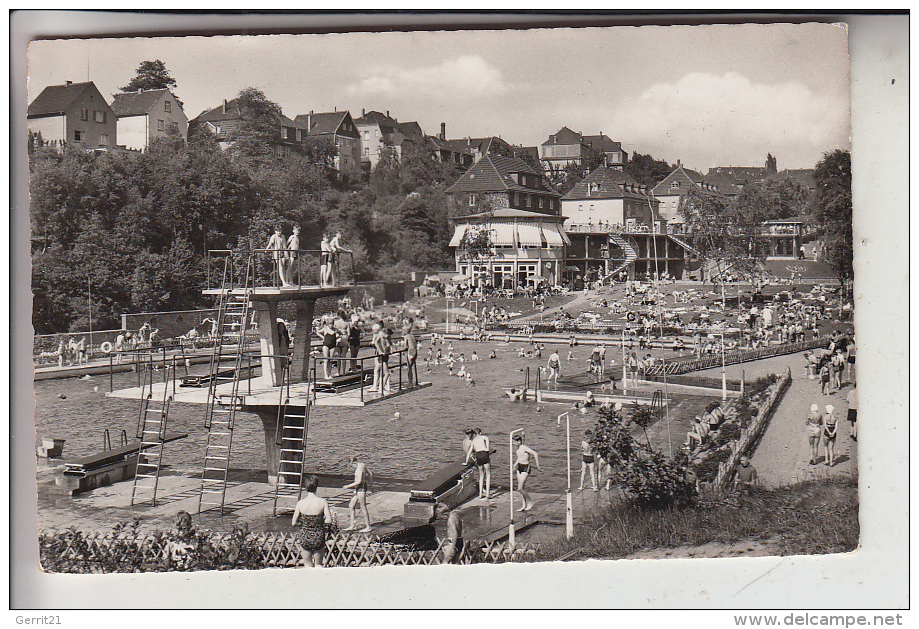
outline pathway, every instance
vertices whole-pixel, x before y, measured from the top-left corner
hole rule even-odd
[[[791,368],[792,381],[754,452],[752,461],[764,486],[781,486],[810,478],[851,474],[857,474],[857,442],[850,439],[851,427],[846,419],[848,408],[846,397],[853,385],[847,382],[844,374],[843,387],[840,391],[827,396],[820,395],[820,381],[803,378],[803,352],[740,365],[729,366],[726,371],[729,379],[740,377],[743,368],[747,382],[769,373],[782,374],[787,366]],[[837,442],[837,462],[833,468],[825,466],[822,443],[817,466],[809,466],[809,448],[804,420],[815,402],[822,411],[827,404],[832,404],[840,421]],[[693,373],[701,376],[720,377],[720,367]]]

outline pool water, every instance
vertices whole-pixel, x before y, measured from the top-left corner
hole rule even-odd
[[[421,480],[446,463],[462,458],[463,428],[480,426],[498,452],[492,457],[493,484],[507,485],[509,472],[509,431],[525,428],[527,444],[538,452],[541,469],[532,474],[528,486],[537,491],[562,491],[566,485],[565,424],[557,425],[557,415],[573,409],[569,403],[513,403],[503,392],[504,387],[523,386],[525,369],[545,366],[553,346],[548,345],[541,358],[519,358],[516,353],[523,343],[453,341],[454,352],[469,358],[474,350],[480,359],[463,363],[476,382],[474,387],[449,374],[448,365],[419,366],[420,380],[433,382],[433,386],[360,408],[314,407],[310,420],[307,469],[328,474],[350,474],[347,458],[354,454],[363,458],[376,476]],[[133,442],[139,402],[104,397],[110,383],[107,375],[81,379],[46,380],[34,382],[36,442],[51,437],[65,439],[64,459],[90,455],[103,450],[103,431],[108,428],[115,447],[123,428]],[[203,426],[204,405],[175,404],[170,413],[169,432],[187,433],[189,437],[166,445],[163,462],[172,472],[201,473],[207,433]],[[257,415],[240,413],[234,438],[230,469],[242,474],[252,470],[256,477],[266,470],[264,433]],[[671,410],[671,430],[674,452],[682,440],[691,419],[710,399],[676,395]],[[561,357],[563,378],[575,373],[586,374],[591,345],[570,346],[555,345]],[[571,415],[572,456],[576,457],[584,430],[594,427],[597,417],[593,408],[585,415],[576,412]],[[115,389],[138,385],[135,373],[114,374]],[[621,365],[621,355],[616,348],[610,348],[607,355]],[[419,361],[426,356],[429,344],[426,340],[419,346]],[[572,473],[580,473],[577,458],[572,458]],[[202,373],[206,366],[196,366],[194,373]],[[497,359],[487,359],[494,347]],[[674,355],[657,350],[654,355]],[[446,354],[449,341],[441,349]]]

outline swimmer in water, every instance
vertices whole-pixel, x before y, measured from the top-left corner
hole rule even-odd
[[[524,500],[524,504],[518,511],[530,511],[535,504],[530,498],[530,495],[524,489],[526,481],[531,471],[530,456],[533,460],[533,465],[539,470],[538,454],[531,448],[524,444],[523,435],[514,435],[513,442],[517,446],[516,453],[516,461],[515,466],[517,474],[517,488]]]

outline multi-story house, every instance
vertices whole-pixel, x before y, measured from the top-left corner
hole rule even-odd
[[[679,206],[680,200],[690,189],[695,188],[719,195],[723,195],[714,184],[708,183],[702,175],[696,171],[683,167],[678,159],[676,168],[663,180],[652,189],[653,196],[661,202],[659,211],[661,218],[667,222],[671,231],[681,232],[685,221],[679,212]]]
[[[466,171],[447,191],[461,209],[460,215],[454,218],[455,230],[449,246],[456,248],[456,271],[469,277],[474,282],[500,288],[510,288],[545,281],[554,284],[560,282],[565,247],[569,242],[563,228],[564,217],[560,216],[560,195],[547,184],[544,177],[520,159],[486,154]],[[470,237],[483,231],[487,233],[488,252],[482,256],[482,251],[473,253],[466,246]]]
[[[566,126],[554,134],[550,135],[549,139],[540,146],[540,158],[547,171],[563,171],[570,163],[582,168],[586,168],[593,163],[601,164],[614,169],[622,169],[628,158],[627,152],[623,150],[620,143],[613,140],[601,133],[597,135],[585,136],[578,132],[573,131]]]
[[[375,167],[384,153],[388,153],[400,160],[405,143],[411,143],[420,146],[424,141],[424,135],[418,122],[401,123],[389,116],[389,112],[383,113],[375,111],[367,112],[362,109],[362,116],[354,121],[360,135],[362,154],[361,158],[363,169],[369,170]]]
[[[27,109],[28,129],[34,144],[40,135],[42,145],[59,149],[68,146],[90,150],[111,149],[117,146],[117,123],[115,114],[93,82],[75,83],[68,81],[62,85],[47,86],[32,102]]]
[[[117,133],[120,144],[128,149],[145,150],[155,138],[163,138],[172,135],[187,140],[188,128],[188,120],[182,107],[168,88],[115,94],[112,107],[117,119]]]
[[[465,141],[449,140],[446,139],[446,124],[442,122],[440,132],[438,136],[426,136],[425,140],[428,145],[437,159],[442,162],[451,162],[463,168],[468,168],[474,161],[472,153],[465,145]]]
[[[221,105],[203,112],[189,122],[189,131],[199,128],[214,135],[220,147],[224,150],[232,144],[232,138],[242,118],[242,114],[238,98],[229,101],[225,100]],[[306,142],[307,136],[306,126],[283,115],[277,122],[278,133],[271,142],[273,154],[279,158],[285,158]]]
[[[343,178],[353,181],[361,179],[361,140],[360,133],[350,113],[346,110],[340,111],[303,114],[296,116],[295,121],[306,129],[308,137],[329,138],[335,143],[338,150],[334,165]]]
[[[578,280],[598,281],[622,274],[632,278],[665,273],[681,279],[689,266],[692,250],[687,244],[667,233],[667,223],[659,214],[660,202],[652,196],[647,186],[642,186],[628,173],[601,165],[562,197],[562,213],[567,219],[565,230],[571,243],[566,250],[564,278],[572,285],[579,286]]]

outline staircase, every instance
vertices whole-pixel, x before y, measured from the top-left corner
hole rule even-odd
[[[286,501],[291,510],[302,496],[305,453],[309,423],[310,399],[309,395],[305,405],[291,405],[289,398],[289,366],[285,364],[282,377],[281,398],[278,413],[276,440],[279,450],[278,476],[275,491],[273,516],[277,515],[279,501]]]
[[[163,400],[160,408],[151,408],[152,393],[148,393],[142,401],[141,420],[138,425],[137,437],[141,440],[140,450],[135,472],[131,501],[132,506],[146,494],[153,506],[156,506],[156,496],[164,449],[166,431],[170,406],[173,398],[168,393],[168,386],[164,387]],[[175,376],[175,367],[171,366],[166,372],[172,371],[173,379]]]
[[[199,498],[198,513],[218,505],[223,516],[229,465],[235,419],[240,406],[239,388],[246,347],[247,335],[251,327],[251,313],[249,297],[253,283],[253,260],[250,256],[241,293],[234,294],[234,280],[231,268],[232,260],[228,258],[224,269],[221,294],[218,307],[217,332],[210,364],[210,377],[205,415],[205,427],[208,431]],[[234,367],[230,375],[219,375],[221,358],[234,356]],[[229,390],[218,391],[219,384],[231,383]],[[235,348],[225,350],[235,342]]]
[[[602,284],[606,284],[619,273],[635,261],[638,257],[636,250],[628,240],[620,235],[611,233],[609,237],[611,243],[619,247],[623,252],[624,258],[614,260],[619,263],[601,281]]]

